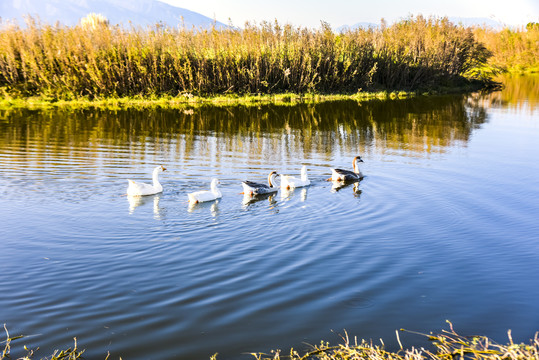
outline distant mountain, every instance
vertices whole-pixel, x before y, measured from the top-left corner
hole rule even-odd
[[[494,29],[500,29],[504,27],[504,24],[498,21],[488,18],[484,18],[478,17],[474,18],[452,17],[447,18],[455,24],[459,24],[465,27],[477,26],[486,27],[490,27]]]
[[[218,27],[227,27],[226,25],[195,12],[174,6],[155,0],[0,0],[0,17],[3,21],[15,19],[20,25],[24,25],[24,16],[29,15],[35,18],[39,18],[41,22],[52,24],[59,22],[65,25],[76,25],[80,19],[93,12],[104,15],[111,24],[116,24],[142,26],[154,25],[158,23],[162,23],[172,27],[176,27],[183,24],[186,28],[209,28],[214,24]]]
[[[339,27],[334,31],[341,33],[339,32],[343,32],[360,28],[368,29],[369,28],[377,28],[381,25],[380,24],[368,22],[359,22],[353,25],[344,25]]]
[[[449,17],[448,20],[457,25],[461,25],[465,27],[478,26],[485,27],[489,27],[495,29],[500,29],[504,28],[504,24],[489,18],[483,18],[479,17],[475,18],[453,17]],[[353,25],[344,25],[336,29],[336,32],[343,32],[348,30],[352,30],[360,28],[368,29],[369,28],[378,28],[380,25],[380,23],[363,22],[359,22]]]

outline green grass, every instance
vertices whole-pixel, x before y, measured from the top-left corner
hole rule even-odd
[[[4,90],[4,96],[0,98],[0,109],[14,109],[18,108],[39,109],[67,108],[74,109],[94,108],[113,109],[125,109],[129,108],[140,109],[154,108],[173,109],[183,109],[210,105],[215,106],[257,106],[261,104],[272,104],[284,106],[290,106],[305,103],[319,103],[327,101],[352,100],[362,102],[376,100],[392,100],[409,98],[421,95],[422,96],[469,92],[476,91],[482,88],[483,84],[470,82],[459,86],[436,87],[415,91],[360,91],[355,93],[343,94],[336,93],[332,94],[302,93],[304,94],[288,93],[262,94],[218,94],[202,96],[186,93],[176,96],[163,95],[144,96],[106,97],[100,98],[80,97],[75,99],[65,100],[43,96],[19,97],[12,97]]]
[[[418,95],[414,92],[408,92],[402,91],[389,93],[385,91],[379,92],[364,92],[353,94],[295,94],[291,93],[277,94],[238,95],[234,94],[206,96],[182,95],[175,97],[166,96],[160,97],[131,97],[95,99],[83,98],[71,100],[59,100],[41,97],[15,98],[5,97],[0,99],[0,109],[11,109],[18,108],[41,109],[66,108],[76,109],[91,108],[124,109],[131,108],[141,109],[154,108],[182,109],[208,105],[217,106],[233,106],[237,105],[250,106],[257,106],[261,104],[270,104],[289,106],[304,103],[318,103],[326,101],[352,100],[363,101],[386,99],[400,99],[413,97]]]

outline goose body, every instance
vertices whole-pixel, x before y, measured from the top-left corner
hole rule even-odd
[[[360,156],[356,156],[353,160],[353,167],[354,171],[339,169],[332,169],[332,176],[329,180],[336,181],[356,181],[360,180],[364,177],[359,168],[358,162],[363,162]]]
[[[273,170],[268,176],[268,185],[254,182],[250,181],[243,181],[242,184],[244,190],[244,194],[254,196],[252,195],[267,194],[273,193],[278,191],[278,187],[275,186],[275,178],[279,175]]]
[[[216,200],[222,197],[221,191],[217,187],[220,183],[218,179],[214,178],[211,182],[211,187],[210,185],[211,190],[207,191],[201,191],[190,193],[188,194],[188,198],[190,203],[198,203]]]
[[[281,175],[281,188],[284,189],[291,189],[303,187],[311,185],[310,184],[310,180],[308,179],[306,166],[304,165],[301,170],[301,177],[299,178],[293,176],[285,175]]]
[[[163,187],[159,182],[158,176],[160,172],[166,171],[166,168],[162,166],[159,166],[153,169],[152,177],[153,183],[149,184],[138,182],[128,179],[127,195],[132,196],[140,196],[151,195],[159,193],[163,191]]]

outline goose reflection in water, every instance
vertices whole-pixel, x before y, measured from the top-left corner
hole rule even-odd
[[[307,189],[308,188],[304,187],[303,188],[291,189],[281,189],[281,200],[286,201],[290,200],[294,195],[299,193],[300,199],[301,202],[305,202],[307,198]]]
[[[162,216],[162,210],[159,206],[160,199],[161,195],[157,194],[152,196],[132,196],[128,195],[127,197],[129,204],[129,214],[132,215],[137,207],[142,206],[148,203],[153,199],[153,211],[155,219],[160,219]]]
[[[269,203],[271,208],[277,203],[275,199],[275,193],[252,195],[244,193],[242,204],[244,205],[244,209],[256,203],[267,199]]]
[[[219,199],[216,200],[208,202],[201,202],[197,203],[191,202],[188,203],[188,212],[191,213],[207,211],[209,208],[210,214],[211,212],[212,217],[217,217],[219,214],[219,209],[218,205],[220,201]]]
[[[337,192],[349,187],[352,186],[352,190],[354,194],[355,197],[359,197],[361,195],[362,191],[359,187],[360,182],[351,182],[345,183],[337,181],[333,181],[332,184],[331,192]]]

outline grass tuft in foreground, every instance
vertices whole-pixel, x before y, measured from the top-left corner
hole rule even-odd
[[[419,335],[427,338],[433,344],[430,349],[413,347],[404,349],[399,337],[399,331],[395,332],[401,349],[394,351],[387,351],[382,340],[380,345],[376,345],[371,341],[361,340],[359,343],[356,337],[352,343],[347,333],[342,338],[342,343],[335,346],[323,341],[304,354],[300,354],[292,348],[288,354],[282,354],[280,350],[273,351],[269,354],[261,353],[250,353],[257,360],[357,360],[361,359],[378,360],[448,360],[459,359],[482,360],[539,360],[539,332],[534,337],[528,344],[513,342],[510,329],[508,333],[509,344],[497,344],[487,337],[478,335],[466,336],[458,334],[454,329],[452,324],[448,322],[450,329],[444,330],[439,334],[424,334],[402,329],[400,331]],[[66,350],[56,351],[49,357],[40,359],[61,360],[71,360],[82,359],[83,350],[78,350],[76,339],[74,347]],[[0,360],[10,359],[11,342],[25,336],[10,337],[7,329],[4,324],[7,340],[3,342],[4,350],[0,355]],[[17,359],[30,360],[35,358],[33,350],[28,350],[24,345],[27,355]],[[218,354],[211,356],[211,360],[217,360]],[[105,360],[109,358],[107,354]]]
[[[347,333],[342,338],[344,343],[331,347],[329,343],[323,342],[319,345],[313,346],[312,350],[302,355],[293,349],[286,356],[279,351],[274,351],[270,354],[258,353],[251,354],[258,360],[278,360],[282,359],[299,360],[352,360],[359,359],[380,360],[384,359],[399,360],[444,360],[463,359],[494,360],[504,359],[508,360],[519,359],[539,359],[539,338],[537,333],[529,344],[517,344],[513,342],[510,330],[508,333],[509,343],[505,345],[498,344],[484,336],[467,336],[459,335],[453,328],[451,322],[449,331],[444,330],[441,334],[422,334],[401,329],[401,331],[412,333],[427,337],[433,345],[432,349],[418,348],[413,347],[405,349],[400,342],[398,330],[396,333],[401,349],[395,352],[385,350],[383,342],[379,346],[364,340],[351,342]]]
[[[82,355],[85,351],[77,349],[77,341],[75,337],[74,342],[74,347],[63,350],[57,350],[51,355],[41,359],[54,360],[71,360],[82,359]],[[10,353],[11,351],[11,342],[25,337],[22,335],[11,337],[5,324],[4,327],[6,334],[6,339],[4,342],[0,342],[0,344],[5,344],[4,348],[0,354],[0,360],[11,359]],[[26,355],[22,357],[18,357],[17,360],[30,360],[34,358],[34,350],[29,349],[24,345],[24,350],[26,351]]]

